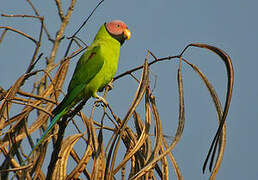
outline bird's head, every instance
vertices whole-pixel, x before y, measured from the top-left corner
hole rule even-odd
[[[126,24],[123,22],[119,20],[115,20],[105,23],[105,26],[109,34],[114,38],[119,41],[121,45],[123,44],[125,40],[129,40],[131,35],[131,33],[128,28]]]

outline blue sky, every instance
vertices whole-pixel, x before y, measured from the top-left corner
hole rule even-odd
[[[258,159],[257,154],[258,150],[257,139],[258,116],[257,105],[258,100],[256,80],[257,76],[258,56],[257,51],[258,35],[257,10],[258,2],[254,0],[245,0],[211,1],[197,0],[193,1],[165,0],[156,1],[152,0],[144,1],[135,0],[125,1],[105,0],[84,29],[79,33],[79,37],[89,44],[93,39],[99,27],[103,22],[115,19],[120,19],[126,22],[132,33],[132,38],[122,46],[118,70],[118,74],[143,63],[147,50],[151,50],[157,57],[165,57],[179,54],[187,44],[200,42],[216,46],[228,53],[232,59],[235,71],[235,84],[231,106],[227,120],[227,140],[226,149],[222,164],[216,179],[258,179],[257,165]],[[216,112],[208,92],[199,77],[187,65],[183,63],[183,76],[186,117],[185,127],[182,139],[173,151],[183,175],[184,179],[208,179],[208,173],[202,174],[201,168],[212,139],[215,134],[217,127]],[[156,97],[164,133],[171,136],[175,134],[178,115],[178,97],[176,75],[178,64],[175,60],[170,62],[163,62],[151,68],[152,73],[157,75],[157,84],[153,93]],[[0,46],[1,57],[0,62],[0,86],[6,89],[10,87],[18,77],[22,74],[29,63],[34,45],[29,40],[25,40],[13,33],[8,33],[6,37]],[[189,61],[197,65],[207,76],[213,84],[220,98],[224,103],[226,90],[226,74],[223,62],[216,56],[208,51],[192,48],[184,55]],[[114,89],[109,93],[108,101],[117,112],[120,117],[124,116],[134,95],[137,85],[131,78],[126,77],[114,84]],[[78,1],[65,35],[69,36],[75,32],[96,5],[96,1],[88,1]],[[55,3],[51,1],[34,2],[43,17],[52,36],[56,34],[59,20],[56,15]],[[25,19],[15,19],[0,17],[0,26],[8,25],[24,31],[36,38],[39,27],[38,21],[29,21]],[[13,14],[34,14],[25,1],[11,0],[1,4],[0,13]],[[72,60],[66,84],[63,89],[65,93],[77,59]],[[44,40],[40,52],[45,52],[44,57],[48,56],[51,44]],[[63,57],[67,41],[63,41],[57,57],[58,60]],[[38,68],[44,66],[44,59],[39,64]],[[154,82],[154,74],[151,81]]]

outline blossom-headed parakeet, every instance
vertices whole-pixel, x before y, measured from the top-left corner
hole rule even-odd
[[[102,91],[104,88],[113,78],[117,69],[118,63],[119,58],[120,48],[124,41],[129,39],[131,35],[130,31],[125,23],[119,20],[115,20],[110,22],[104,23],[100,28],[94,39],[93,43],[89,46],[86,52],[80,57],[69,85],[67,94],[62,101],[52,112],[54,116],[50,124],[29,155],[29,157],[38,146],[42,143],[54,126],[60,119],[62,117],[67,114],[72,107],[83,100],[85,101],[92,97],[96,98],[106,103],[105,99],[101,97],[97,94],[98,91]]]

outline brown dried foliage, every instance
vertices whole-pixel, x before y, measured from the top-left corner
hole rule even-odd
[[[118,172],[121,172],[121,180],[126,178],[133,179],[145,179],[152,178],[169,179],[169,172],[168,161],[172,163],[177,179],[183,179],[179,168],[172,151],[181,138],[184,127],[184,105],[183,84],[181,67],[183,62],[191,66],[201,78],[209,90],[217,111],[219,121],[225,121],[231,100],[234,76],[232,64],[228,55],[218,48],[204,44],[189,44],[180,55],[161,58],[157,58],[152,52],[148,51],[143,65],[127,71],[115,77],[114,82],[129,74],[134,78],[133,72],[142,70],[141,78],[134,98],[127,112],[123,118],[118,117],[115,110],[110,107],[103,107],[104,111],[100,124],[94,115],[96,104],[92,107],[90,118],[80,111],[85,102],[78,105],[69,116],[63,118],[51,135],[54,146],[47,173],[42,168],[48,146],[48,142],[43,143],[34,157],[27,161],[21,143],[26,140],[33,148],[32,132],[41,131],[41,127],[45,128],[47,123],[51,116],[51,112],[56,104],[66,76],[69,64],[69,60],[82,50],[81,46],[68,56],[72,42],[76,41],[75,36],[80,28],[72,38],[63,59],[57,61],[56,54],[71,16],[76,0],[72,0],[65,15],[60,1],[56,0],[57,11],[61,22],[55,38],[52,39],[46,27],[44,20],[31,2],[27,0],[36,15],[12,15],[2,14],[3,17],[10,18],[18,17],[38,19],[40,23],[39,34],[38,38],[34,38],[20,30],[7,26],[0,26],[1,33],[0,44],[7,33],[11,31],[33,42],[35,46],[29,66],[25,71],[8,90],[0,89],[1,96],[0,113],[0,131],[1,137],[0,146],[2,163],[0,167],[1,179],[7,179],[11,176],[15,176],[19,179],[75,179],[80,176],[86,179],[112,179],[119,176]],[[178,76],[179,111],[178,120],[178,127],[172,142],[168,144],[162,132],[161,119],[155,99],[150,89],[149,69],[152,65],[174,59],[179,61]],[[210,50],[219,56],[225,63],[228,74],[227,96],[224,111],[212,85],[198,67],[183,58],[183,54],[187,48],[192,46]],[[226,126],[224,122],[221,126],[223,133],[216,135],[211,151],[215,152],[219,141],[219,153],[213,170],[210,179],[214,179],[221,164],[226,142]],[[52,44],[52,49],[47,59],[47,66],[39,70],[34,70],[36,64],[43,55],[38,53],[44,33]],[[70,135],[63,140],[64,133],[69,120],[77,114],[87,130],[83,133],[78,130],[77,134]],[[39,74],[43,72],[39,82],[33,83],[37,88],[37,92],[31,91],[22,92],[21,87],[26,84],[28,79]],[[136,110],[144,96],[145,115],[144,122]],[[74,146],[78,140],[83,140],[84,146],[83,155],[79,156],[77,152],[83,152]],[[9,113],[15,103],[23,109],[11,117]],[[67,173],[68,159],[71,156],[77,165]],[[113,127],[103,126],[103,119],[106,117],[113,122]],[[104,146],[103,137],[107,131],[112,133],[106,146]],[[150,128],[152,122],[155,126],[155,139],[150,138]],[[135,127],[130,127],[126,124],[130,119],[134,120]],[[38,111],[36,118],[30,118],[33,111]],[[50,75],[53,69],[57,69],[55,75]],[[118,162],[118,153],[124,158]],[[102,0],[92,12],[91,16],[95,10],[103,1]],[[125,152],[118,148],[124,146]],[[33,121],[29,128],[28,121]],[[109,92],[107,87],[105,95]],[[155,59],[150,62],[150,58]],[[212,159],[210,169],[212,169]]]

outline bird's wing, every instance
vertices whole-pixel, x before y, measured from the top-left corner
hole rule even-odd
[[[65,107],[74,105],[73,101],[91,80],[95,77],[102,67],[104,63],[104,59],[102,54],[101,51],[101,47],[99,46],[92,46],[82,55],[77,64],[72,78],[69,85],[67,94],[63,100],[52,112],[54,115],[62,111]]]
[[[91,79],[93,79],[100,70],[104,63],[104,58],[102,57],[101,48],[100,46],[95,46],[91,49],[90,49],[83,54],[78,62],[72,78],[69,85],[68,89],[68,93],[73,90],[76,86],[84,85],[88,84]]]

